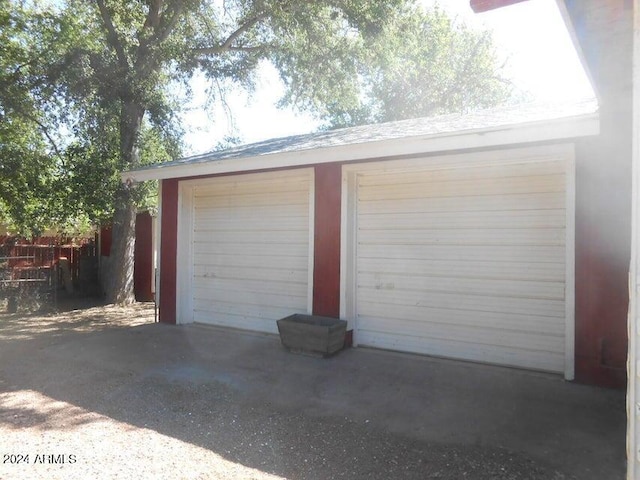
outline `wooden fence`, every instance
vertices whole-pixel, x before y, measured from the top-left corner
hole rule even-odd
[[[51,291],[64,283],[62,276],[66,275],[66,281],[72,285],[78,283],[80,258],[89,256],[93,258],[96,254],[93,239],[84,239],[77,241],[65,238],[46,237],[38,238],[29,241],[16,237],[0,236],[0,295],[11,299],[17,294],[24,295],[39,294],[45,291]],[[57,267],[61,264],[65,267],[64,271]]]

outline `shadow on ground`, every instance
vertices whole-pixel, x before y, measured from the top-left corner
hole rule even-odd
[[[48,316],[0,315],[0,428],[7,430],[27,428],[62,431],[95,420],[97,413],[136,427],[149,429],[217,453],[230,461],[282,477],[313,479],[345,478],[530,479],[623,479],[625,470],[625,413],[623,392],[570,384],[555,376],[510,369],[364,349],[351,349],[327,360],[293,355],[282,350],[276,337],[201,326],[170,326],[153,323],[153,306],[139,305],[125,311],[114,307],[85,308]],[[33,393],[27,405],[11,395],[24,391]]]

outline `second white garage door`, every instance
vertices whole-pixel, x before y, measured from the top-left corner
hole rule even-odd
[[[566,315],[567,183],[569,162],[565,156],[536,150],[533,154],[520,151],[472,156],[467,163],[463,155],[439,166],[435,160],[423,160],[429,168],[394,169],[391,161],[382,169],[371,168],[354,173],[351,181],[354,201],[354,307],[357,343],[363,345],[565,373],[571,376],[566,364]]]
[[[309,311],[309,276],[312,170],[306,170],[243,175],[217,178],[191,187],[191,237],[192,253],[191,296],[193,321],[264,332],[277,333],[276,320],[293,313]]]

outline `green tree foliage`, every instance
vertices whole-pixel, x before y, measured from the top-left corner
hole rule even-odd
[[[53,190],[54,179],[51,174],[51,158],[46,152],[41,138],[31,127],[28,123],[17,120],[8,124],[4,122],[0,123],[0,218],[12,229],[28,236],[39,235],[48,227],[50,219],[54,217],[49,200]]]
[[[452,113],[462,113],[494,106],[509,100],[513,94],[510,83],[501,76],[501,69],[490,32],[472,30],[462,23],[455,21],[437,6],[430,9],[409,6],[395,11],[383,26],[381,32],[364,45],[358,55],[357,76],[358,82],[357,95],[352,95],[346,102],[341,97],[332,103],[328,97],[321,100],[315,110],[320,112],[329,127],[335,127],[382,122]]]
[[[38,42],[31,47],[33,39],[29,29],[31,25],[45,23],[40,16],[28,17],[21,6],[2,2],[0,6],[0,219],[14,230],[29,236],[41,234],[53,220],[59,219],[59,211],[54,200],[58,198],[56,190],[56,172],[59,168],[59,153],[49,133],[48,125],[55,125],[55,118],[47,115],[48,110],[39,101],[51,96],[52,88],[42,81],[43,72],[36,60],[43,56],[51,43],[51,37],[43,34],[38,36]]]
[[[82,52],[89,52],[95,41],[82,24],[82,17],[56,9],[51,4],[47,9],[25,2],[1,2],[0,11],[0,221],[8,225],[13,232],[25,236],[35,236],[52,227],[64,234],[71,235],[88,231],[92,225],[110,221],[114,214],[113,197],[120,185],[119,172],[126,167],[119,154],[119,110],[117,102],[110,102],[85,70],[87,66],[78,61]],[[143,122],[139,134],[141,165],[180,156],[179,129],[164,130],[159,123]],[[151,183],[136,189],[134,199],[140,208],[151,205],[155,186]]]
[[[420,14],[412,0],[209,0],[62,0],[48,3],[11,1],[0,3],[0,127],[11,132],[4,136],[14,149],[1,158],[9,170],[17,155],[30,155],[21,178],[11,181],[13,190],[39,190],[27,205],[47,204],[53,209],[90,222],[113,217],[113,232],[111,284],[106,286],[108,301],[124,303],[132,300],[133,241],[136,207],[145,202],[154,186],[122,185],[117,172],[180,156],[181,133],[177,116],[186,99],[175,92],[189,92],[189,81],[195,72],[203,73],[212,83],[211,95],[222,100],[230,85],[252,89],[257,66],[264,60],[276,65],[287,91],[281,103],[316,112],[330,127],[483,106],[504,98],[496,84],[479,78],[494,66],[490,41],[453,24],[440,12]],[[18,218],[26,218],[29,208],[22,212],[3,197],[1,208]],[[474,88],[463,91],[458,88],[464,77],[473,75]],[[39,196],[53,195],[56,201],[39,203]],[[29,127],[20,131],[19,121]]]

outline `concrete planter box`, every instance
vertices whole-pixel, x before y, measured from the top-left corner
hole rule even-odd
[[[283,346],[294,353],[327,356],[333,355],[344,347],[347,321],[332,318],[312,315],[295,314],[277,321],[278,329]]]

